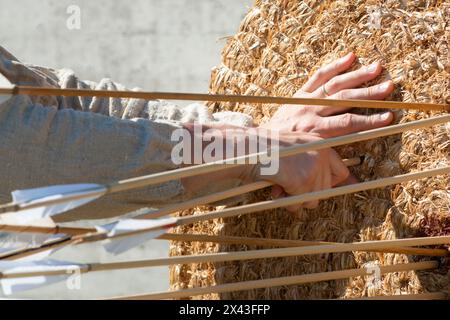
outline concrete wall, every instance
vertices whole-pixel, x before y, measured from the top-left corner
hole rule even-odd
[[[149,90],[206,92],[208,88],[210,69],[220,61],[220,52],[225,42],[221,38],[235,34],[240,21],[253,0],[50,0],[1,0],[0,21],[0,44],[9,50],[21,60],[35,64],[58,68],[65,67],[74,69],[82,79],[98,80],[103,77],[109,77],[130,87],[137,86]],[[63,283],[16,296],[20,298],[87,298],[149,292],[168,289],[168,268],[163,268],[145,269],[102,273],[82,276],[82,290],[68,291]],[[168,244],[161,241],[152,241],[119,257],[112,257],[106,254],[99,245],[87,245],[65,249],[56,254],[53,258],[84,262],[100,262],[167,256]],[[67,29],[67,8],[71,5],[77,5],[81,10],[81,30],[71,30]]]
[[[0,43],[23,60],[38,64],[59,67],[70,67],[83,77],[94,80],[106,76],[125,84],[155,90],[172,90],[205,91],[208,83],[210,67],[218,63],[220,51],[224,42],[218,39],[234,34],[242,17],[251,1],[247,0],[135,0],[131,1],[113,0],[1,0],[2,8],[0,12]],[[77,4],[81,10],[81,30],[70,30],[65,26],[69,16],[66,12],[68,5]]]

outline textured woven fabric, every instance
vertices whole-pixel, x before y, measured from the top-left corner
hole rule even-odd
[[[15,96],[0,106],[0,174],[2,181],[0,188],[0,201],[5,202],[10,201],[10,193],[14,190],[61,184],[80,183],[106,183],[117,180],[169,170],[177,168],[171,161],[171,150],[176,143],[170,140],[172,132],[184,122],[219,123],[228,123],[239,126],[251,125],[252,119],[248,116],[227,112],[211,115],[203,104],[193,104],[182,108],[164,101],[149,101],[136,99],[67,97],[39,97]],[[172,181],[167,183],[104,197],[93,203],[60,216],[61,221],[77,219],[96,219],[114,216],[148,206],[156,207],[185,198],[187,194],[180,181]],[[124,86],[116,83],[109,79],[104,79],[97,83],[79,80],[72,71],[67,69],[55,70],[22,63],[0,46],[0,72],[14,84],[21,85],[106,90],[127,90]]]

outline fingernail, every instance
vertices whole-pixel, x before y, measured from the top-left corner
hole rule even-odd
[[[349,60],[348,59],[349,57],[353,55],[353,53],[351,52],[347,54],[340,59],[343,61]]]
[[[378,63],[374,63],[370,65],[369,65],[367,69],[367,71],[371,73],[375,72],[378,68]]]
[[[276,199],[280,198],[283,192],[284,191],[280,188],[275,188],[275,186],[272,190],[272,198]]]
[[[382,113],[380,116],[380,119],[383,121],[385,121],[389,119],[390,119],[391,115],[391,113],[389,112],[384,112],[386,113]]]
[[[382,92],[383,91],[387,90],[390,86],[390,82],[386,82],[381,84],[380,83],[379,88]]]

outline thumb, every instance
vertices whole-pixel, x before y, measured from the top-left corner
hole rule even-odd
[[[340,184],[347,180],[350,174],[349,170],[340,157],[334,150],[330,150],[332,151],[330,155],[330,165],[332,177],[332,183],[331,181],[332,186],[335,186]]]
[[[272,188],[271,193],[271,195],[273,199],[277,199],[282,197],[285,196],[285,193],[283,188],[282,187],[278,185],[274,185]]]

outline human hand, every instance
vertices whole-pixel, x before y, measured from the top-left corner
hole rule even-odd
[[[270,130],[290,131],[297,131],[313,133],[317,134],[324,138],[328,138],[381,127],[388,125],[394,120],[391,112],[387,112],[368,116],[346,113],[350,108],[322,106],[312,106],[302,105],[296,106],[286,105],[280,107],[269,122],[261,126]],[[345,73],[351,66],[357,57],[352,52],[318,70],[294,96],[296,97],[338,99],[383,100],[395,89],[392,81],[387,81],[379,85],[363,88],[357,88],[365,83],[378,77],[382,71],[381,63],[375,63],[368,66],[364,66],[358,70]]]
[[[247,165],[241,175],[243,182],[253,182],[262,180],[266,180],[276,184],[272,188],[272,197],[279,198],[288,195],[297,195],[331,188],[346,181],[350,174],[348,169],[339,156],[332,148],[303,153],[279,159],[279,171],[273,175],[262,175],[260,172],[260,165],[256,165],[250,169]],[[318,135],[298,132],[279,132],[279,142],[280,147],[286,147],[318,141],[322,139]],[[319,201],[314,201],[292,206],[285,208],[289,211],[296,212],[300,207],[312,209],[318,207]]]
[[[272,193],[273,197],[280,197],[284,195],[296,195],[330,188],[346,181],[349,175],[349,171],[337,153],[332,149],[316,150],[278,159],[277,154],[271,153],[270,157],[270,174],[262,170],[262,163],[237,166],[204,175],[195,176],[182,179],[182,182],[190,197],[206,191],[210,192],[216,188],[226,184],[226,181],[232,181],[239,180],[244,183],[250,183],[265,180],[273,183]],[[222,146],[225,151],[229,146],[233,146],[235,156],[244,151],[247,155],[251,150],[250,141],[257,142],[259,152],[273,148],[286,147],[318,141],[323,139],[316,134],[300,132],[293,132],[273,131],[261,128],[240,128],[227,125],[212,125],[206,126],[191,124],[184,124],[184,128],[188,131],[188,135],[192,140],[186,140],[186,151],[191,150],[191,154],[196,152],[192,148],[196,143],[203,146],[199,151],[211,150],[209,143],[213,141],[218,157],[222,159],[229,157],[228,152],[219,152],[218,148]],[[314,208],[318,205],[318,201],[288,207],[288,211],[296,211],[301,207]],[[239,148],[240,142],[244,143],[244,148]]]

